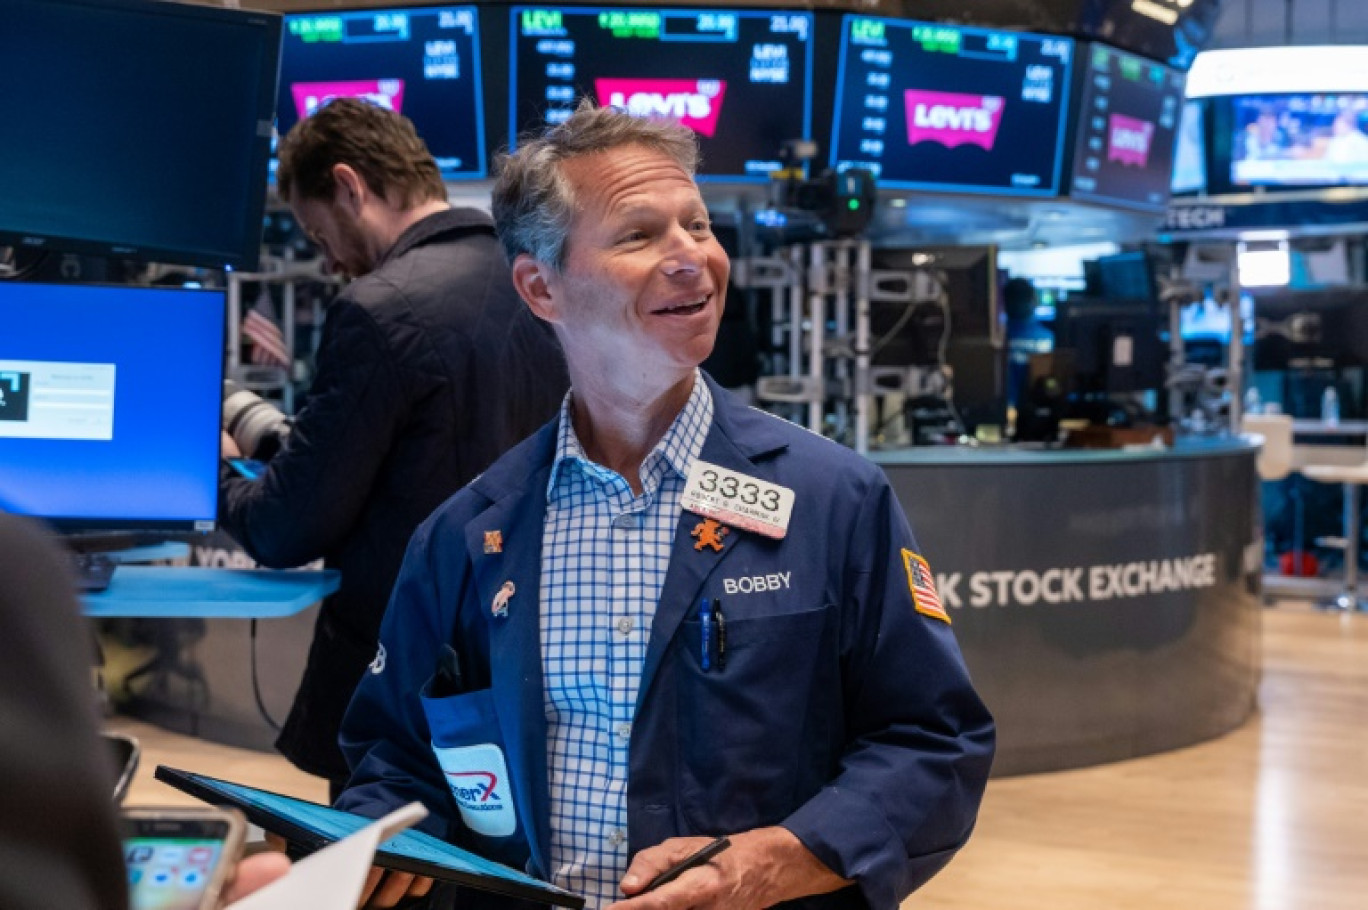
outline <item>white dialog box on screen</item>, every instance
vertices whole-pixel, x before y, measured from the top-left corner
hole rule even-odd
[[[116,368],[114,364],[93,364],[41,361],[0,360],[0,437],[45,439],[107,441],[113,440],[113,428]]]

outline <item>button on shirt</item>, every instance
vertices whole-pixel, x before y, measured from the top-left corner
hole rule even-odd
[[[641,495],[634,495],[624,476],[589,461],[573,430],[571,395],[562,406],[556,453],[547,492],[548,504],[542,548],[540,624],[548,737],[551,878],[556,884],[585,896],[591,909],[621,899],[620,881],[628,866],[626,793],[631,726],[651,627],[680,516],[680,501],[690,467],[700,454],[713,417],[713,401],[705,383],[696,372],[691,396],[667,432],[640,465]]]

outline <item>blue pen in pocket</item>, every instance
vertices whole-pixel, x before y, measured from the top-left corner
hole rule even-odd
[[[701,632],[700,636],[701,650],[701,666],[704,671],[709,671],[711,667],[712,635],[712,625],[711,604],[708,598],[703,598],[700,604],[699,613]]]

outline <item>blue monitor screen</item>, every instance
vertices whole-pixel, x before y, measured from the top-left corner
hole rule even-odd
[[[1231,138],[1231,182],[1237,186],[1290,187],[1347,184],[1368,185],[1368,93],[1343,93],[1339,94],[1248,96],[1233,97],[1234,134]]]
[[[1162,213],[1169,199],[1174,149],[1186,77],[1162,65],[1101,45],[1093,45],[1089,50],[1086,76],[1080,102],[1075,143],[1071,196],[1078,199],[1110,203]]]
[[[280,137],[323,104],[336,97],[358,97],[409,117],[446,179],[484,178],[486,163],[477,8],[458,6],[286,15],[279,91],[277,132]]]
[[[280,42],[279,15],[150,0],[4,0],[0,14],[0,245],[77,251],[214,268],[254,268],[258,262]]]
[[[1059,191],[1062,141],[1074,43],[1072,39],[858,16],[844,17],[831,154],[832,165],[839,169],[858,167],[872,169],[882,187],[1021,195],[1055,195]]]
[[[50,519],[61,528],[211,530],[216,518],[221,411],[225,297],[221,291],[105,286],[48,285],[0,281],[0,510]]]
[[[675,118],[697,133],[701,154],[700,177],[763,181],[782,166],[778,153],[786,140],[809,138],[813,19],[810,13],[683,9],[597,9],[567,8],[515,8],[512,12],[511,134],[515,136],[566,119],[581,96],[640,115]]]

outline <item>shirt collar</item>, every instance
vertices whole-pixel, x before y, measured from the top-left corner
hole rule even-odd
[[[684,478],[700,454],[713,420],[714,410],[713,397],[699,370],[695,369],[693,386],[689,398],[664,435],[643,460],[641,470],[643,483],[662,463]],[[573,388],[564,397],[559,414],[556,447],[546,495],[550,501],[564,475],[563,467],[575,462],[597,467],[585,453],[573,427]]]

